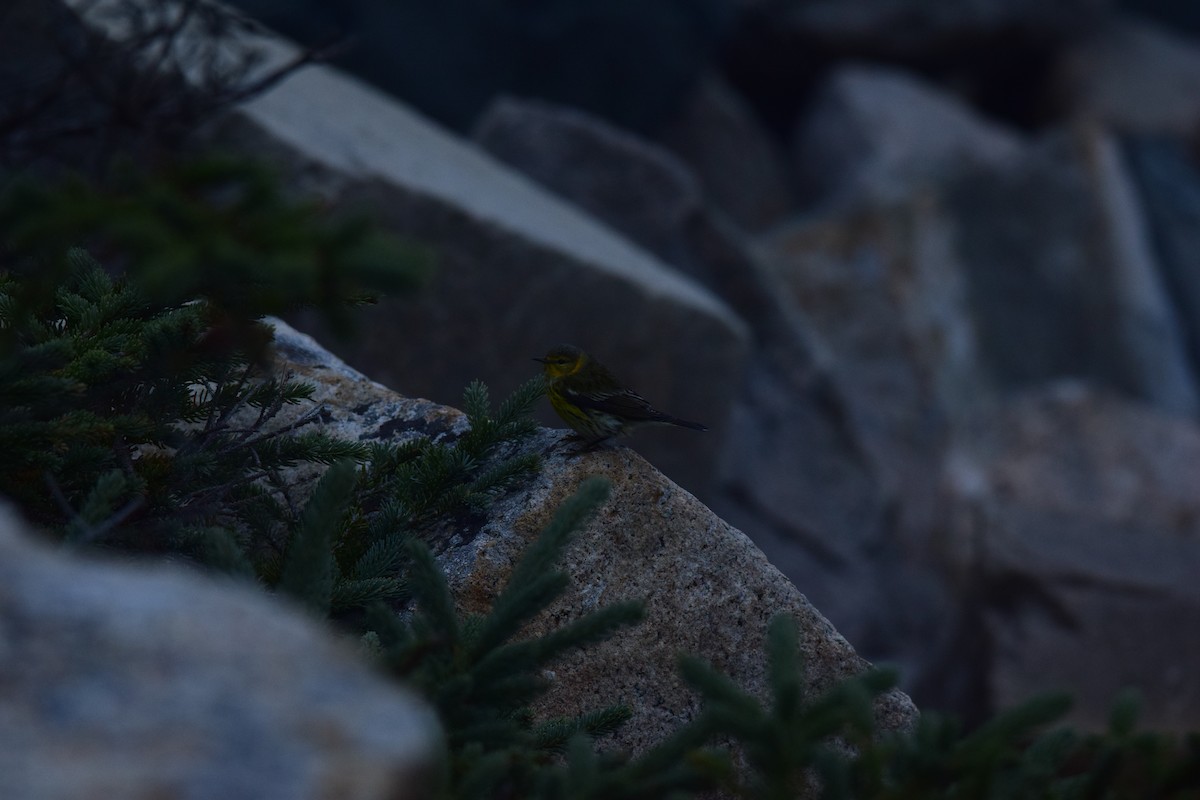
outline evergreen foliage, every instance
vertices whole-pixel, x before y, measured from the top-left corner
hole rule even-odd
[[[126,169],[116,183],[102,189],[80,179],[10,186],[0,199],[0,485],[34,522],[70,543],[99,545],[141,552],[179,552],[215,569],[276,587],[323,611],[394,594],[396,581],[376,564],[369,580],[343,579],[333,558],[354,505],[344,491],[357,485],[357,469],[340,463],[319,484],[305,506],[298,504],[284,471],[298,465],[369,461],[372,451],[362,444],[334,439],[311,427],[321,409],[282,412],[309,402],[314,387],[267,371],[264,356],[273,334],[260,317],[304,305],[317,305],[334,324],[344,319],[346,304],[370,299],[371,292],[411,289],[428,273],[426,257],[381,235],[362,220],[329,219],[314,206],[287,202],[267,171],[244,162],[209,157],[175,165],[152,176]],[[106,270],[84,249],[63,249],[63,241],[85,241],[109,256]]]
[[[1071,706],[1066,695],[1044,695],[997,715],[974,731],[964,734],[955,721],[932,714],[923,715],[915,733],[868,744],[854,764],[855,791],[829,796],[909,800],[928,798],[986,798],[990,800],[1024,800],[1028,798],[1052,798],[1060,800],[1183,800],[1200,796],[1200,734],[1192,733],[1181,739],[1162,733],[1134,732],[1138,700],[1128,693],[1116,699],[1109,731],[1102,734],[1086,734],[1055,724]]]
[[[39,277],[15,269],[0,276],[0,464],[0,484],[30,518],[70,542],[100,544],[144,552],[180,552],[217,570],[255,579],[295,597],[321,616],[405,596],[400,576],[408,540],[445,514],[479,510],[494,496],[538,468],[536,455],[517,452],[519,443],[536,428],[528,414],[542,388],[532,380],[492,411],[487,389],[476,382],[464,396],[469,429],[455,441],[435,442],[425,438],[369,446],[335,439],[307,428],[321,409],[313,407],[285,424],[277,419],[284,408],[308,402],[313,386],[264,372],[248,350],[270,340],[270,329],[244,315],[259,309],[243,305],[242,334],[220,335],[231,314],[207,298],[170,304],[150,299],[136,273],[113,279],[82,249],[67,255],[68,277],[48,294]],[[300,507],[282,471],[302,463],[333,464]]]
[[[217,551],[227,549],[230,537],[214,531],[262,531],[284,516],[279,502],[256,481],[272,481],[278,470],[301,460],[324,463],[364,455],[360,446],[308,432],[299,437],[284,437],[296,428],[268,428],[284,406],[299,404],[311,395],[312,387],[286,379],[252,380],[254,365],[245,349],[217,347],[211,339],[225,316],[209,301],[156,305],[131,280],[111,278],[87,253],[73,249],[65,259],[70,273],[53,292],[43,294],[38,282],[15,270],[0,276],[0,483],[35,523],[60,532],[65,539],[155,551],[184,548],[189,541]],[[246,330],[266,342],[270,331],[257,323]]]
[[[428,253],[387,236],[361,218],[329,218],[316,204],[288,201],[272,174],[260,165],[240,159],[211,155],[161,167],[151,174],[126,166],[117,168],[105,186],[73,176],[58,182],[15,181],[0,198],[0,232],[9,256],[5,268],[22,272],[28,285],[46,297],[71,276],[71,265],[61,258],[63,241],[86,246],[104,261],[120,266],[146,302],[166,308],[205,297],[226,316],[225,327],[240,334],[257,318],[315,305],[338,332],[349,329],[351,305],[372,300],[375,293],[405,292],[421,284],[431,272]]]

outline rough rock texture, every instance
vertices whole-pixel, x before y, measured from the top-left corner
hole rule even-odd
[[[947,215],[933,196],[926,195],[900,205],[864,207],[859,212],[811,219],[794,225],[768,240],[768,261],[808,321],[821,348],[828,353],[828,372],[845,401],[850,425],[879,473],[888,497],[905,502],[904,514],[915,528],[928,527],[931,501],[928,473],[935,466],[959,409],[970,408],[983,390],[973,324],[968,313],[965,280]]]
[[[913,191],[947,176],[948,172],[973,163],[1004,165],[1020,154],[1021,139],[1001,126],[984,120],[955,98],[898,70],[864,66],[842,66],[829,76],[797,129],[794,154],[804,197],[834,206],[847,206],[863,199],[886,202],[906,199]]]
[[[804,350],[773,345],[755,356],[734,411],[722,474],[722,491],[712,506],[726,520],[746,531],[777,565],[855,642],[868,635],[880,602],[876,564],[863,561],[864,553],[879,550],[890,508],[877,475],[844,417],[844,401],[823,370]]]
[[[645,623],[581,654],[568,657],[554,671],[554,686],[540,712],[553,717],[622,701],[633,707],[634,717],[617,736],[617,744],[639,750],[662,738],[696,712],[696,701],[675,674],[675,654],[684,651],[706,658],[741,684],[761,694],[765,686],[762,644],[767,621],[776,612],[792,613],[799,624],[810,684],[816,691],[869,666],[835,629],[748,539],[626,447],[580,454],[560,431],[544,431],[531,443],[545,458],[543,471],[532,483],[493,506],[483,527],[449,531],[439,540],[449,543],[440,555],[461,607],[469,611],[485,611],[527,544],[536,536],[558,506],[587,475],[605,475],[612,483],[612,497],[568,551],[564,567],[572,578],[568,593],[531,627],[530,634],[568,621],[600,605],[623,599],[645,599],[649,608]],[[368,409],[382,409],[414,403],[348,370],[309,338],[278,325],[280,367],[322,381],[322,374],[333,376],[337,391],[321,392],[328,419],[346,421]],[[914,722],[916,711],[907,697],[896,690],[881,699],[877,711],[880,730],[903,730]],[[351,421],[340,433],[358,438],[399,434],[409,427],[404,421],[386,422],[368,410],[356,435]]]
[[[1193,421],[1165,415],[1071,384],[1031,393],[983,418],[949,464],[946,481],[951,493],[945,552],[958,569],[965,590],[961,607],[986,639],[984,663],[975,665],[992,708],[1005,707],[1046,689],[1068,690],[1077,698],[1072,720],[1094,729],[1105,726],[1115,693],[1130,685],[1143,694],[1142,723],[1155,729],[1182,730],[1200,727],[1200,695],[1193,677],[1200,658],[1200,640],[1189,634],[1200,626],[1200,506],[1200,430]]]
[[[834,523],[821,526],[823,546],[841,551],[838,565],[809,565],[801,555],[807,549],[803,519],[795,515],[805,504],[767,495],[770,482],[748,479],[745,492],[765,507],[780,507],[775,519],[792,535],[795,554],[772,553],[775,562],[800,585],[818,581],[807,593],[860,646],[905,664],[908,678],[918,680],[928,653],[950,634],[950,613],[931,562],[930,532],[937,514],[936,475],[959,416],[987,392],[978,368],[973,326],[967,310],[963,275],[946,213],[927,195],[902,205],[864,207],[856,213],[810,219],[781,230],[764,245],[767,255],[790,299],[802,310],[824,359],[828,380],[842,414],[846,450],[859,453],[873,493],[873,503],[847,503],[845,480],[833,491],[842,517],[854,520],[847,530]],[[823,459],[834,449],[820,449]],[[861,517],[870,509],[875,519]]]
[[[698,177],[709,200],[739,225],[749,231],[762,231],[783,220],[795,205],[786,158],[747,103],[719,74],[712,74],[697,83],[667,127],[658,134],[659,140],[689,165]]]
[[[1148,245],[1149,235],[1129,177],[1112,138],[1092,128],[1048,137],[1007,168],[967,170],[947,192],[946,207],[953,210],[956,242],[966,269],[970,304],[986,368],[1001,388],[1021,387],[1063,376],[1085,377],[1171,411],[1194,414],[1199,406],[1195,376],[1187,357],[1183,332]]]
[[[147,800],[168,797],[221,800],[296,800],[303,798],[394,800],[431,797],[439,735],[433,713],[407,693],[372,673],[347,645],[295,611],[251,588],[216,581],[175,566],[150,566],[70,556],[41,544],[7,509],[0,509],[0,686],[0,797],[30,800],[107,797]]]
[[[554,672],[554,687],[539,711],[547,715],[572,714],[619,700],[631,704],[635,716],[618,735],[618,744],[639,751],[650,746],[698,711],[698,703],[676,674],[675,655],[684,651],[704,658],[760,697],[767,689],[762,645],[767,622],[774,613],[789,612],[798,622],[810,689],[818,692],[869,666],[837,631],[769,561],[749,539],[659,473],[629,448],[575,456],[557,435],[545,435],[538,441],[546,456],[545,471],[532,487],[497,504],[477,538],[445,553],[444,561],[468,610],[481,611],[499,590],[521,552],[548,520],[555,507],[587,476],[600,475],[612,482],[613,496],[568,552],[566,566],[573,580],[569,593],[529,628],[532,634],[569,621],[587,611],[618,600],[643,599],[647,604],[647,622],[583,654],[567,657]],[[915,710],[906,696],[895,691],[883,697],[876,709],[880,730],[906,729],[915,720]]]
[[[1090,119],[1122,133],[1169,134],[1191,137],[1200,133],[1200,46],[1195,39],[1178,35],[1152,23],[1128,16],[1115,18],[1065,52],[1057,69],[1056,90],[1065,113]]]
[[[1126,141],[1123,150],[1138,188],[1154,251],[1170,301],[1179,315],[1192,370],[1200,375],[1200,272],[1196,268],[1196,254],[1200,252],[1200,153],[1192,152],[1181,142],[1152,137],[1133,136]]]

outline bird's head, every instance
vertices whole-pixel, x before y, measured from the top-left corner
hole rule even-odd
[[[578,347],[563,344],[551,349],[544,357],[533,359],[542,363],[546,377],[553,379],[570,375],[579,371],[588,362],[588,355]]]

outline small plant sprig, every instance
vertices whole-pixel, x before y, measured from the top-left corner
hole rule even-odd
[[[500,494],[536,473],[541,466],[538,455],[519,451],[519,444],[537,429],[529,413],[540,392],[540,383],[532,381],[519,388],[493,411],[486,386],[474,381],[463,394],[469,429],[456,439],[440,442],[422,436],[401,443],[377,442],[367,446],[356,480],[344,499],[344,513],[336,522],[337,535],[325,543],[332,553],[333,582],[329,595],[304,599],[314,610],[325,603],[327,612],[341,614],[381,601],[401,601],[409,595],[404,566],[411,560],[411,539],[427,539],[434,522],[457,514],[478,514]]]

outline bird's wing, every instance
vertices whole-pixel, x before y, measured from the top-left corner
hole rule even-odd
[[[593,410],[614,415],[632,421],[662,421],[667,415],[654,409],[646,400],[636,393],[629,390],[605,391],[580,391],[567,388],[562,392],[571,402],[584,409]]]

